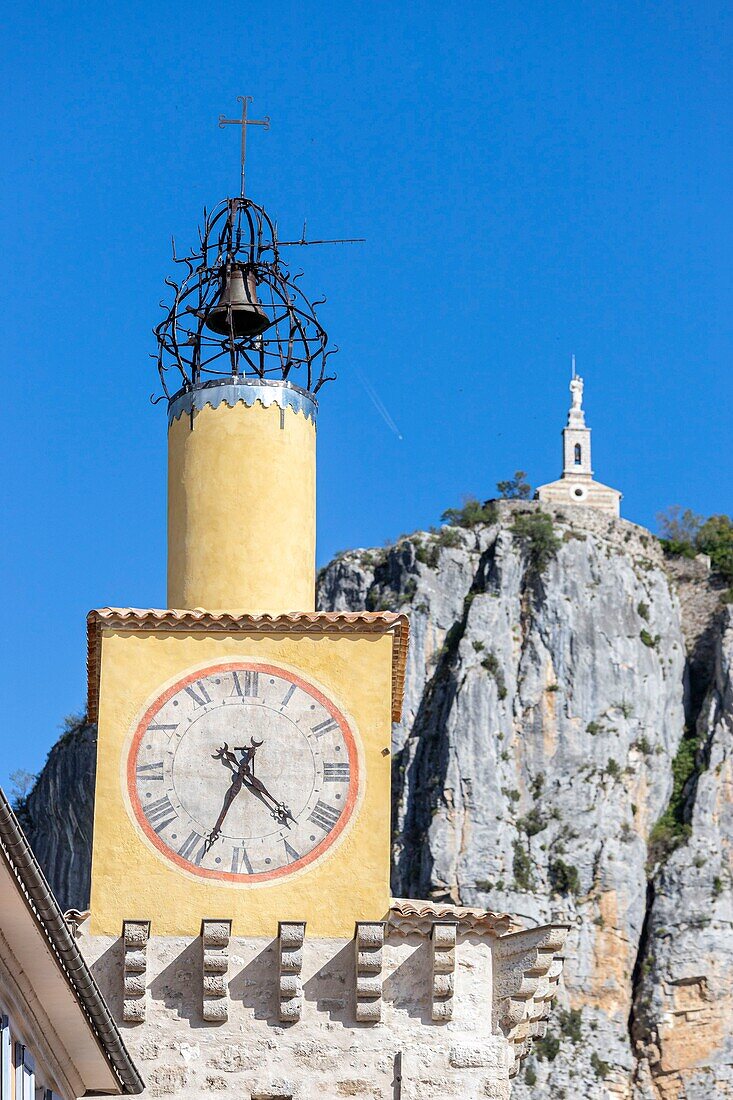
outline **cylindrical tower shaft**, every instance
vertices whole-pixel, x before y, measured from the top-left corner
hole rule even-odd
[[[315,495],[316,403],[311,395],[290,384],[232,379],[202,384],[171,399],[168,445],[168,607],[255,614],[314,611],[315,603]]]

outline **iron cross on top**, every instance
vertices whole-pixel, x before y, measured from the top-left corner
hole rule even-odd
[[[269,130],[270,120],[268,115],[262,120],[247,119],[247,105],[252,102],[253,96],[237,96],[238,101],[242,104],[242,117],[238,119],[228,119],[223,115],[219,115],[219,127],[222,128],[228,124],[241,126],[241,197],[245,198],[245,171],[246,149],[246,131],[248,125],[260,125]]]

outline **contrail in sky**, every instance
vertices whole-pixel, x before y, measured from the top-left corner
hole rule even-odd
[[[360,370],[357,367],[356,372],[358,377],[375,407],[385,423],[401,442],[403,437],[398,427],[384,404],[381,400],[376,392]]]

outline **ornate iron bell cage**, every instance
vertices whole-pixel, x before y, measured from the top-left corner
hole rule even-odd
[[[179,257],[173,241],[173,261],[182,268],[180,281],[164,279],[173,292],[173,303],[160,302],[167,315],[154,330],[158,343],[158,369],[165,399],[215,377],[255,377],[265,380],[288,380],[314,394],[335,375],[328,373],[327,360],[338,348],[328,348],[328,336],[316,316],[314,307],[326,299],[311,304],[296,284],[303,272],[291,276],[281,257],[280,247],[309,243],[304,240],[278,243],[276,227],[263,207],[244,197],[225,199],[209,213],[205,208],[203,226],[199,231],[199,247]],[[170,385],[171,369],[177,384]]]

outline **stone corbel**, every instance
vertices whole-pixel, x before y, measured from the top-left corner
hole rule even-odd
[[[303,1000],[302,977],[303,951],[306,923],[285,921],[278,924],[279,966],[279,1017],[282,1022],[295,1022],[301,1019]]]
[[[202,920],[201,932],[203,952],[202,971],[202,991],[203,1019],[208,1022],[221,1023],[228,1021],[229,1005],[227,976],[229,960],[228,953],[232,922],[228,919]]]
[[[493,1022],[513,1045],[514,1059],[509,1076],[517,1076],[522,1059],[530,1052],[532,1040],[545,1034],[547,1016],[556,993],[564,961],[561,952],[570,926],[557,924],[543,926],[513,933],[500,937],[493,947]]]
[[[122,936],[124,952],[123,967],[123,1021],[131,1023],[142,1023],[146,1017],[146,969],[147,963],[146,950],[150,934],[151,922],[147,920],[123,920]]]
[[[452,1019],[456,961],[456,946],[457,922],[436,922],[432,924],[431,935],[432,978],[432,1020],[437,1021],[448,1021]]]
[[[356,922],[355,937],[356,991],[355,1015],[357,1022],[376,1023],[381,1021],[383,948],[386,921]]]

